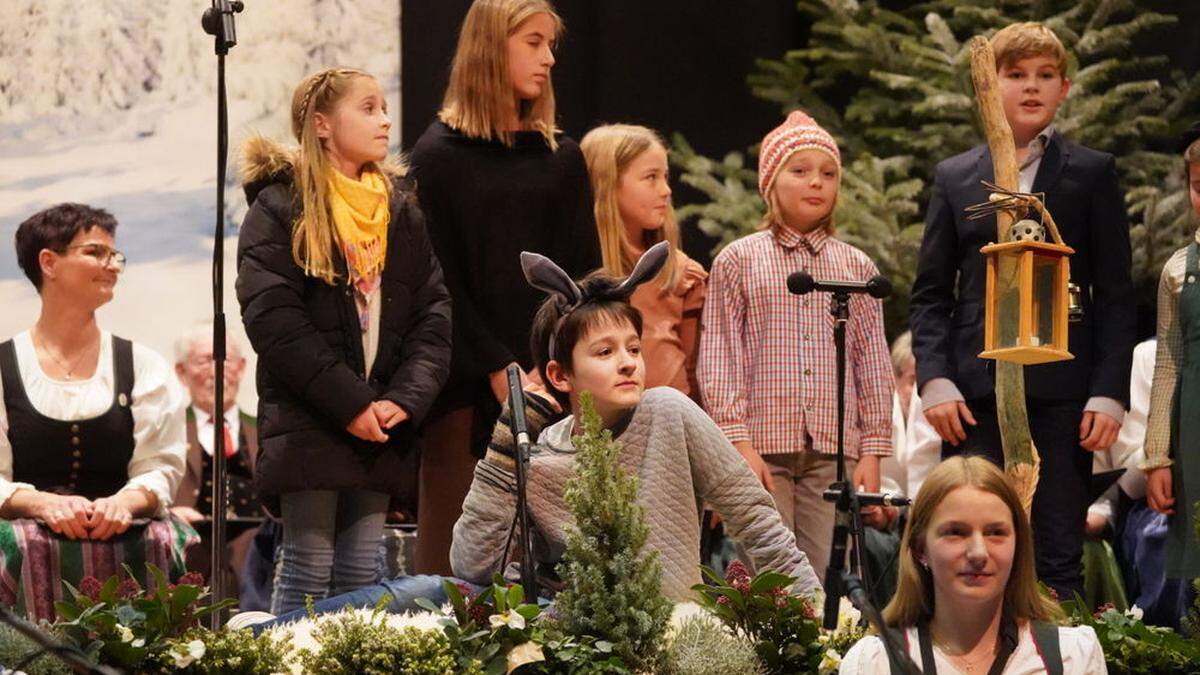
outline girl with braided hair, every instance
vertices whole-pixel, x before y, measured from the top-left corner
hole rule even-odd
[[[505,369],[514,362],[534,381],[528,331],[541,298],[523,282],[518,263],[520,251],[540,252],[560,262],[571,275],[580,276],[600,266],[601,258],[592,212],[592,198],[585,161],[577,143],[558,131],[551,73],[562,22],[548,0],[474,0],[464,19],[441,111],[414,146],[411,155],[421,201],[454,304],[454,349],[448,384],[435,407],[423,447],[415,568],[422,573],[450,574],[449,541],[478,457],[482,457],[506,394]]]
[[[450,360],[450,300],[404,165],[387,160],[390,123],[383,91],[375,78],[360,70],[339,68],[320,71],[299,83],[292,100],[292,129],[300,147],[290,150],[258,137],[245,146],[243,171],[249,210],[239,235],[237,292],[246,331],[258,356],[260,454],[255,479],[260,496],[282,517],[283,541],[272,600],[272,612],[281,613],[303,606],[305,595],[321,598],[378,582],[378,545],[390,499],[415,499],[417,466],[414,434],[443,384]]]

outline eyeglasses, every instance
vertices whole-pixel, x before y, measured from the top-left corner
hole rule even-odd
[[[187,363],[192,366],[202,368],[209,368],[213,367],[215,360],[212,354],[205,354],[207,355],[194,356],[188,359]],[[238,356],[231,356],[227,354],[224,360],[225,365],[227,366],[243,361],[242,357]]]
[[[108,266],[112,264],[120,271],[124,270],[127,260],[126,256],[121,252],[105,245],[92,243],[67,246],[64,250],[68,251],[75,249],[81,250],[83,254],[93,258],[102,266]]]

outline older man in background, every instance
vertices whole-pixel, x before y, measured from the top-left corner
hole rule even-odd
[[[251,542],[263,514],[253,486],[253,472],[258,446],[255,418],[239,410],[236,403],[237,393],[246,367],[241,347],[231,336],[227,338],[224,378],[224,410],[219,417],[215,413],[215,371],[211,322],[195,325],[175,342],[175,373],[191,398],[186,413],[186,429],[188,448],[185,474],[178,488],[171,512],[199,529],[206,545],[210,545],[211,532],[208,528],[213,512],[212,498],[215,433],[223,434],[226,468],[229,523],[226,546],[227,573],[235,583],[226,587],[236,589],[240,587],[242,568]],[[210,563],[197,557],[188,566],[206,571]]]

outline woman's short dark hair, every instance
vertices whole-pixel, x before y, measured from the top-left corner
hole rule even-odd
[[[38,257],[43,248],[62,253],[78,233],[98,227],[111,235],[115,234],[117,222],[113,216],[105,210],[78,203],[62,203],[35,213],[18,226],[15,236],[15,245],[18,264],[40,293],[43,280]]]
[[[591,299],[570,313],[559,328],[555,338],[556,359],[567,373],[573,372],[573,347],[598,325],[609,323],[621,324],[626,322],[634,328],[638,336],[642,334],[643,324],[641,312],[630,304],[627,297],[614,292],[620,280],[603,271],[598,270],[586,276],[579,284],[585,296]],[[544,301],[535,316],[531,332],[530,346],[536,367],[548,389],[565,409],[569,404],[569,397],[552,386],[546,372],[546,367],[550,360],[549,347],[551,336],[563,312],[559,305],[561,301],[557,296],[552,296]]]

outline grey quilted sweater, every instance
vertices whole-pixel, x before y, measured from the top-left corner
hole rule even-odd
[[[820,592],[820,584],[805,554],[797,548],[794,536],[783,524],[771,497],[713,421],[691,400],[674,389],[663,387],[648,390],[619,439],[623,446],[619,460],[623,470],[639,478],[639,502],[644,508],[649,531],[645,551],[658,550],[662,568],[662,593],[674,602],[695,599],[691,586],[699,582],[700,515],[705,502],[721,514],[729,534],[745,548],[759,570],[778,571],[798,578],[795,591],[812,596]],[[473,483],[463,505],[463,514],[454,527],[451,562],[455,574],[468,581],[485,585],[499,569],[515,511],[515,466],[512,459],[491,450],[476,466]],[[561,560],[572,514],[563,497],[566,482],[574,474],[573,419],[572,415],[544,430],[531,453],[528,497],[538,562],[554,564]]]

